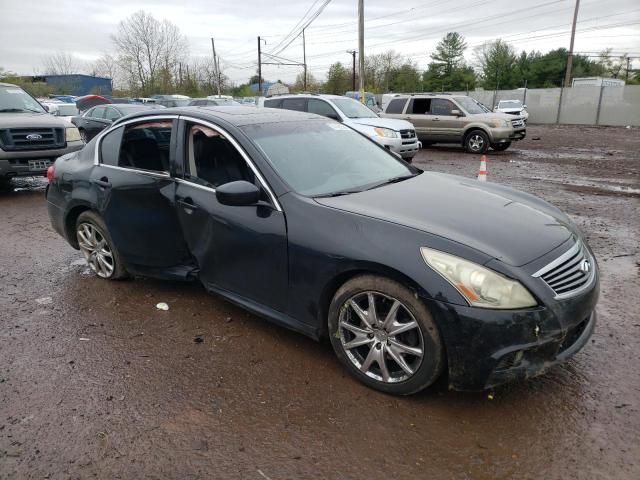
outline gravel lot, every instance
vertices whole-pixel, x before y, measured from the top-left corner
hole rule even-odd
[[[639,479],[640,470],[640,308],[637,304],[640,220],[640,129],[530,126],[527,139],[507,151],[489,155],[488,179],[534,193],[566,210],[587,234],[598,259],[602,276],[598,326],[591,343],[569,362],[538,378],[500,388],[491,395],[448,392],[442,385],[410,398],[393,398],[373,391],[354,381],[341,369],[328,344],[319,344],[266,322],[208,294],[197,285],[140,279],[107,283],[89,274],[80,256],[50,229],[43,194],[43,179],[22,179],[0,193],[0,478],[245,479],[568,479]],[[475,177],[479,159],[454,148],[437,146],[422,151],[415,161],[421,168]],[[157,311],[155,305],[163,300],[171,306],[168,312]],[[193,342],[199,334],[205,342]]]

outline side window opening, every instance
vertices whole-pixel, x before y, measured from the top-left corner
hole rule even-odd
[[[191,124],[188,129],[187,146],[187,161],[185,178],[196,183],[212,188],[234,181],[243,180],[256,184],[255,175],[240,153],[230,141],[221,133],[211,128],[196,124]]]
[[[335,116],[339,118],[339,117],[333,107],[326,102],[322,100],[313,99],[309,99],[308,102],[307,112],[329,117]]]
[[[306,107],[307,99],[305,98],[297,98],[289,98],[283,99],[282,104],[282,108],[285,109],[304,112],[306,111]]]
[[[264,101],[264,107],[273,108],[281,108],[282,99],[268,99]]]
[[[431,114],[434,115],[445,115],[443,116],[451,115],[451,110],[454,108],[452,103],[448,100],[444,99],[433,99],[431,103]]]
[[[118,161],[118,166],[126,168],[133,168],[157,172],[169,172],[169,157],[171,133],[173,122],[166,120],[158,120],[137,124],[127,125],[124,131]]]
[[[406,103],[407,99],[405,98],[398,98],[400,99],[395,99],[391,100],[387,106],[386,112],[384,113],[393,114],[399,114],[403,113],[405,103]]]
[[[100,155],[101,163],[106,165],[117,166],[118,164],[118,159],[124,127],[120,127],[106,134],[100,142]]]
[[[412,105],[410,105],[410,113],[415,114],[429,114],[432,100],[427,98],[416,98],[412,100]]]

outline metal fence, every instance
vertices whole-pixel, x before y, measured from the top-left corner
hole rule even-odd
[[[522,101],[526,105],[529,116],[529,123],[560,124],[610,125],[615,126],[640,126],[640,85],[628,85],[626,86],[580,86],[568,88],[526,89],[491,91],[481,90],[468,92],[469,95],[490,108],[496,106],[500,100],[516,99]],[[458,94],[467,94],[467,92],[454,92]]]

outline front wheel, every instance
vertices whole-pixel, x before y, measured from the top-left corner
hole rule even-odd
[[[431,385],[439,377],[444,365],[443,355],[444,350],[437,327],[425,305],[407,288],[394,280],[374,275],[362,275],[354,278],[344,284],[334,296],[329,311],[328,325],[333,348],[340,361],[353,376],[370,387],[390,394],[403,395],[413,394]]]
[[[79,129],[79,132],[81,139],[85,144],[89,142],[87,133],[85,129]]]
[[[492,144],[491,147],[494,151],[504,151],[510,147],[511,143],[512,142],[506,142],[504,143],[496,144]]]
[[[474,130],[467,135],[465,139],[465,147],[466,151],[470,153],[479,154],[486,153],[489,147],[489,138],[487,134],[481,130]]]
[[[98,276],[105,279],[113,280],[126,277],[127,273],[105,225],[103,221],[96,213],[90,211],[86,211],[79,214],[76,224],[76,235],[79,247],[90,269]]]

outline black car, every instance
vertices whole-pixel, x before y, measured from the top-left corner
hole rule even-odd
[[[102,278],[117,279],[131,274],[173,279],[199,279],[206,288],[274,322],[317,339],[329,337],[339,359],[353,375],[371,387],[393,394],[412,394],[430,385],[445,372],[451,389],[483,390],[513,379],[536,375],[578,351],[593,333],[599,286],[596,262],[583,236],[563,212],[536,197],[500,185],[420,170],[408,164],[364,136],[332,120],[300,112],[239,107],[192,107],[139,113],[115,123],[79,152],[59,158],[51,169],[46,197],[52,225],[75,248],[81,250],[93,271]]]
[[[85,143],[89,141],[96,135],[117,120],[130,114],[142,111],[165,108],[165,107],[154,104],[101,104],[93,107],[89,109],[80,116],[73,117],[71,121],[78,129],[82,138]]]

